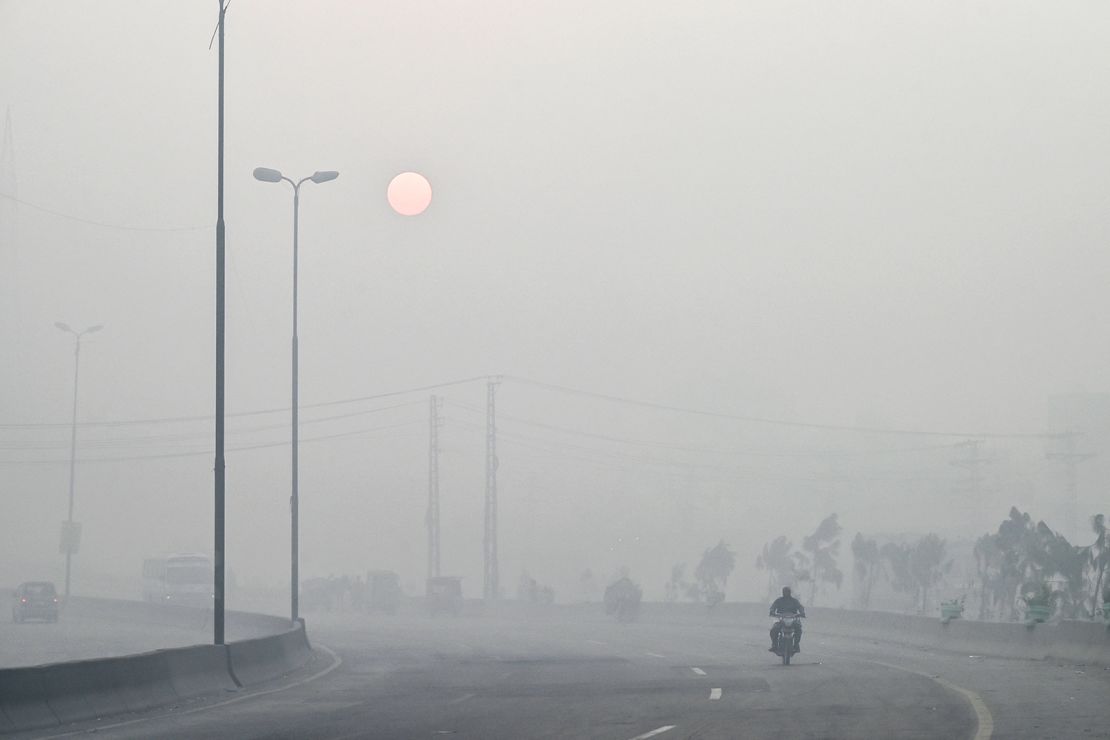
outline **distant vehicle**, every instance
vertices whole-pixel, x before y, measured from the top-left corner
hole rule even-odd
[[[199,607],[211,607],[213,598],[214,566],[211,558],[205,554],[183,553],[144,559],[142,595],[146,602]]]
[[[642,594],[640,587],[627,577],[622,577],[609,585],[606,589],[603,597],[606,614],[615,616],[619,622],[625,623],[634,622],[639,613]]]
[[[439,614],[445,613],[457,616],[461,613],[462,603],[461,578],[453,576],[441,576],[427,579],[427,600],[429,611],[433,616]]]
[[[12,598],[12,621],[18,623],[30,619],[40,619],[50,622],[58,622],[58,599],[55,587],[52,582],[40,581],[22,583],[14,590]]]
[[[395,614],[400,604],[402,593],[398,575],[394,571],[376,570],[367,571],[366,586],[366,597],[363,603],[364,608],[369,611],[379,611],[389,614]]]
[[[301,582],[298,598],[300,608],[305,611],[331,611],[342,606],[342,587],[339,579],[331,578],[313,577]]]

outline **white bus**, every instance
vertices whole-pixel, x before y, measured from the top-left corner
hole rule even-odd
[[[207,555],[200,553],[180,553],[145,559],[143,566],[142,594],[145,602],[207,607],[212,606],[214,570],[213,560]]]

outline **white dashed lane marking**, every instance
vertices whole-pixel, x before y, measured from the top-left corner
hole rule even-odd
[[[651,652],[647,652],[646,654],[647,656],[662,659],[666,657],[666,656],[657,653]]]
[[[698,667],[691,667],[691,669],[694,673],[698,675],[703,676],[707,675],[705,671]]]
[[[722,695],[722,688],[712,688],[710,692],[709,700],[719,700]]]

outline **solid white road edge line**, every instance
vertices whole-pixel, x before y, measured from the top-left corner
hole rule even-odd
[[[709,700],[719,700],[722,695],[722,688],[712,688],[710,692]]]
[[[993,733],[993,717],[985,703],[977,693],[954,684],[929,673],[879,661],[868,660],[867,662],[925,677],[952,691],[959,693],[968,701],[976,715],[977,723],[977,730],[972,740],[991,740]]]
[[[695,674],[703,676],[707,675],[705,671],[702,669],[698,667],[691,667],[691,669]]]
[[[306,678],[296,682],[267,690],[257,691],[228,700],[187,710],[168,712],[108,725],[98,725],[75,731],[56,735],[46,736],[41,740],[51,740],[85,734],[99,733],[107,730],[160,719],[174,718],[190,714],[207,711],[267,695],[276,693],[309,683],[318,679],[337,669],[342,663],[342,658],[327,646],[316,642],[315,647],[325,651],[332,659],[332,664],[324,669]]]
[[[677,726],[674,725],[667,725],[669,726],[664,726],[643,734],[631,738],[630,740],[643,740],[660,735],[673,729]]]

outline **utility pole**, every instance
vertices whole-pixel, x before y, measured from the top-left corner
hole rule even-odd
[[[11,107],[7,106],[3,132],[0,138],[0,332],[6,337],[5,344],[9,358],[27,356],[22,317],[22,296],[27,290],[19,281],[20,269],[19,245],[17,224],[19,195],[15,164],[14,136]],[[20,393],[19,387],[24,385],[27,373],[13,362],[9,362],[7,383],[14,393]]]
[[[982,467],[991,462],[991,459],[982,455],[983,440],[975,439],[969,439],[954,446],[961,454],[949,463],[954,466],[966,469],[969,474],[968,485],[969,489],[968,493],[972,502],[971,507],[976,518],[980,520],[984,519],[985,514],[982,496],[982,486],[983,480]]]
[[[73,522],[75,477],[75,464],[77,429],[79,365],[81,338],[86,335],[100,331],[104,326],[95,324],[80,332],[74,330],[65,322],[56,322],[55,326],[60,330],[72,335],[75,340],[74,355],[73,396],[70,451],[68,511],[67,518],[62,527],[61,550],[66,556],[64,602],[69,603],[71,578],[71,564],[72,556],[78,549],[80,538],[80,524]]]
[[[497,471],[495,399],[496,387],[500,382],[500,378],[489,380],[487,384],[487,424],[486,447],[486,481],[484,547],[484,597],[487,601],[496,599],[499,593],[498,576],[497,511]]]
[[[427,578],[431,578],[440,576],[440,511],[439,488],[439,450],[438,433],[440,425],[439,411],[441,399],[433,394],[430,398],[429,433],[428,506],[426,520],[428,532],[428,545]]]
[[[1062,450],[1046,453],[1046,459],[1057,461],[1063,463],[1065,474],[1065,516],[1066,536],[1072,539],[1077,538],[1080,533],[1078,527],[1078,479],[1077,470],[1079,463],[1095,457],[1095,453],[1077,452],[1076,447],[1076,439],[1081,433],[1070,430],[1056,436],[1062,443]]]
[[[225,40],[224,25],[227,6],[224,0],[219,0],[218,37],[217,176],[217,216],[215,238],[215,283],[216,287],[215,306],[215,373],[214,538],[213,642],[218,646],[225,643],[225,511],[226,480],[225,473],[225,232],[224,209],[224,88]]]

